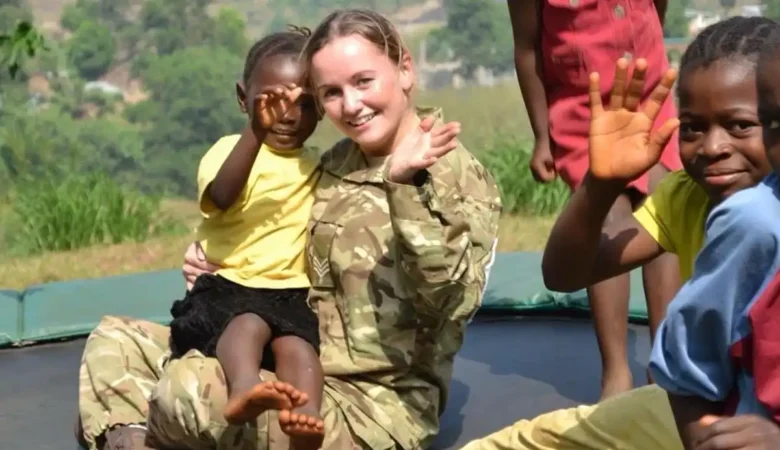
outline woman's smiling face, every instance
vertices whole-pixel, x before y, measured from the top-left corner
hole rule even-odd
[[[357,34],[334,38],[313,55],[311,62],[311,76],[316,95],[326,114],[339,130],[359,145],[368,154],[388,154],[396,142],[400,127],[409,108],[409,93],[413,84],[413,73],[409,56],[405,53],[400,62],[394,61],[374,43]]]

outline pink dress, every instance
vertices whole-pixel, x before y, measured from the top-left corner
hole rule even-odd
[[[587,172],[589,119],[588,81],[590,72],[599,71],[603,101],[606,105],[614,78],[615,62],[624,55],[631,60],[642,57],[648,61],[648,67],[643,98],[647,98],[669,66],[663,40],[662,28],[652,0],[543,0],[542,13],[542,44],[544,79],[549,110],[549,129],[553,156],[557,172],[573,191],[579,186]],[[678,137],[676,133],[662,154],[661,164],[671,171],[682,168],[678,147]],[[654,125],[659,126],[669,119],[677,116],[673,97],[670,94]],[[629,185],[643,194],[648,194],[648,175],[644,174]]]

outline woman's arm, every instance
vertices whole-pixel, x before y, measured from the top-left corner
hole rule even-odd
[[[188,291],[191,289],[199,275],[206,273],[210,274],[215,272],[221,267],[207,261],[205,254],[199,242],[196,241],[189,245],[185,253],[184,259],[184,263],[182,267],[182,273],[186,282]]]
[[[611,207],[625,188],[625,183],[596,180],[588,174],[582,185],[573,195],[554,225],[543,255],[542,269],[545,285],[552,290],[562,292],[572,292],[637,268],[650,261],[665,251],[661,246],[633,216],[614,222],[604,229],[604,224]]]
[[[402,184],[385,180],[385,187],[388,198],[391,222],[397,241],[398,257],[397,266],[409,281],[408,286],[410,293],[416,292],[419,299],[418,308],[426,314],[459,319],[470,316],[479,305],[486,280],[486,269],[491,259],[497,236],[501,205],[497,187],[491,176],[480,166],[471,161],[465,149],[456,150],[433,166],[420,172],[413,184]]]

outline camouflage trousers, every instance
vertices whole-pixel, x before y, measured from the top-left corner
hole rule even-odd
[[[460,450],[684,450],[678,433],[666,392],[656,385],[648,385],[608,399],[596,405],[586,405],[554,411],[529,420],[522,420],[485,437],[472,441]]]
[[[255,424],[244,426],[229,425],[224,419],[222,412],[227,401],[227,387],[221,367],[215,358],[208,358],[196,351],[189,352],[180,359],[171,360],[169,348],[169,327],[145,321],[106,316],[88,337],[82,358],[79,377],[79,411],[84,436],[91,450],[97,450],[97,440],[108,430],[117,425],[145,424],[152,441],[161,448],[211,449],[226,450],[285,450],[289,448],[288,436],[281,431],[275,412],[271,411],[261,415]],[[344,413],[325,389],[321,414],[327,430],[323,450],[354,450],[368,447],[363,441],[353,435]],[[262,371],[261,376],[264,380],[274,379],[273,373]]]

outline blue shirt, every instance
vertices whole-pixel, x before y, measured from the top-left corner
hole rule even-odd
[[[762,329],[761,339],[765,342],[756,344],[756,318],[754,308],[760,302],[764,317],[780,296],[780,199],[778,195],[778,177],[773,174],[755,187],[736,193],[713,209],[705,223],[706,233],[704,247],[696,259],[693,276],[681,289],[668,307],[667,314],[659,329],[650,360],[650,371],[657,384],[670,393],[681,396],[697,396],[710,401],[731,403],[731,414],[758,414],[771,419],[779,405],[769,397],[780,400],[778,386],[768,386],[777,373],[767,374],[766,368],[780,367],[780,360],[770,362],[768,354],[760,355],[758,350],[766,350],[769,341],[780,358],[780,324]],[[780,318],[780,306],[775,306],[775,317]],[[756,383],[759,372],[765,378]]]

